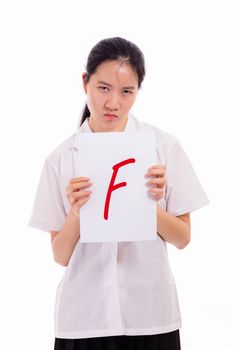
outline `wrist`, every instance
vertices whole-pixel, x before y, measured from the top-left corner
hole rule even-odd
[[[68,214],[72,217],[77,219],[78,218],[79,220],[80,216],[79,211],[76,210],[71,206],[70,205],[69,212]]]

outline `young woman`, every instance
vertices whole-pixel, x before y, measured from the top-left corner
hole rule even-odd
[[[94,46],[88,57],[86,69],[82,76],[83,87],[87,96],[87,103],[82,114],[80,126],[77,131],[60,145],[47,157],[41,176],[29,225],[51,233],[51,242],[55,261],[66,268],[64,275],[57,289],[55,312],[55,350],[95,349],[112,350],[116,349],[165,350],[180,349],[179,329],[181,325],[181,321],[175,282],[168,261],[166,241],[181,249],[190,242],[190,212],[208,204],[208,199],[193,169],[188,157],[176,137],[156,127],[137,119],[131,112],[145,74],[144,57],[139,48],[131,42],[119,37],[115,37],[102,40]],[[80,208],[92,199],[92,181],[86,175],[75,173],[74,160],[78,151],[78,136],[80,132],[138,132],[146,130],[154,131],[157,145],[155,150],[159,164],[149,164],[144,174],[149,178],[144,189],[153,195],[157,206],[157,227],[158,239],[151,241],[80,243]],[[101,156],[93,150],[93,154],[96,158]]]

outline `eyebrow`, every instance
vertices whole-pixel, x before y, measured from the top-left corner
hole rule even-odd
[[[106,85],[107,86],[112,87],[112,85],[106,82],[102,81],[97,81],[97,83]],[[136,88],[133,86],[126,86],[122,88],[125,89],[132,89],[132,90]]]

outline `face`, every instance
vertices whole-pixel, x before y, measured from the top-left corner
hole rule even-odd
[[[89,125],[94,132],[117,131],[123,131],[128,119],[128,114],[136,98],[138,91],[138,77],[129,64],[116,61],[103,61],[98,67],[95,73],[89,79],[88,83],[85,82],[85,73],[82,74],[84,90],[87,95],[87,104],[91,114],[89,120]]]

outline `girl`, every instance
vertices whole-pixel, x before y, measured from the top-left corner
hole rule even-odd
[[[145,75],[144,56],[136,45],[120,37],[115,37],[102,40],[94,46],[88,57],[86,69],[82,76],[83,85],[87,98],[87,103],[83,112],[79,129],[53,151],[46,159],[41,176],[29,225],[51,233],[51,243],[55,262],[67,268],[57,290],[55,310],[55,350],[100,350],[129,349],[152,350],[180,349],[179,329],[181,325],[181,321],[175,282],[168,261],[166,241],[181,249],[190,242],[190,213],[208,203],[208,199],[199,181],[185,152],[176,137],[156,127],[138,120],[130,111],[135,101]],[[80,132],[138,132],[146,130],[154,131],[157,145],[156,152],[159,165],[148,165],[144,175],[148,177],[146,190],[153,194],[157,208],[157,240],[149,241],[80,243],[80,209],[92,197],[91,180],[82,174],[75,173],[74,162],[78,149],[78,136]],[[100,156],[93,150],[94,157]]]

